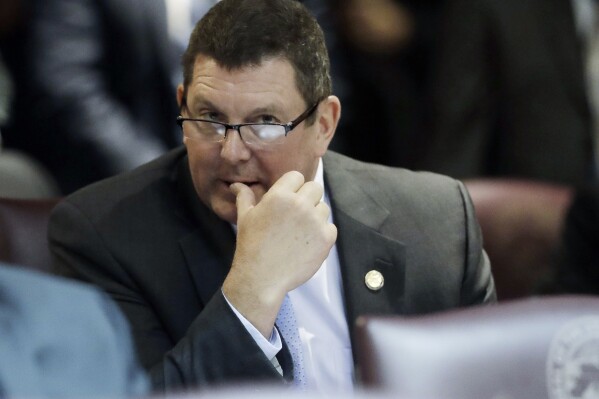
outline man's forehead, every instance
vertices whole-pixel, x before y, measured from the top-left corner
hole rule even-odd
[[[257,107],[262,107],[272,109],[302,106],[304,101],[298,88],[294,70],[289,62],[282,58],[272,58],[263,60],[259,65],[250,65],[238,68],[229,68],[222,66],[215,60],[204,56],[196,59],[193,77],[187,92],[189,105],[199,105],[208,101],[215,103],[243,101],[249,99],[257,101],[261,104],[253,104]],[[275,108],[273,103],[281,105]]]
[[[250,83],[254,80],[258,82],[262,81],[266,82],[270,81],[282,84],[296,84],[295,71],[290,61],[283,57],[267,57],[255,63],[232,67],[224,64],[210,57],[201,54],[196,57],[194,65],[192,77],[192,82],[205,78],[224,77],[232,83]]]

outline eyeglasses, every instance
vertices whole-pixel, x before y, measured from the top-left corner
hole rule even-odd
[[[314,112],[320,102],[316,102],[294,120],[285,124],[273,123],[256,123],[230,124],[203,119],[191,118],[186,118],[182,116],[177,116],[177,124],[182,128],[184,135],[190,139],[194,139],[209,142],[223,142],[229,130],[237,130],[244,143],[257,146],[262,146],[274,143],[279,138],[284,137]]]

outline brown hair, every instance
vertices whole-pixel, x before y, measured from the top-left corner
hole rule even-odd
[[[294,0],[222,0],[211,9],[197,24],[192,32],[188,46],[182,58],[185,94],[192,79],[194,64],[198,55],[205,55],[215,60],[220,66],[231,70],[251,66],[259,66],[264,59],[272,57],[281,57],[289,61],[295,72],[297,86],[307,105],[314,104],[332,93],[329,58],[322,30],[313,16],[302,4]]]

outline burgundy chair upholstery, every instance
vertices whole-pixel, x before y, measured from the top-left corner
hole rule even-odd
[[[356,350],[359,366],[358,375],[363,385],[368,388],[377,388],[401,397],[416,399],[432,398],[453,399],[482,399],[599,398],[599,297],[570,296],[530,298],[424,316],[405,318],[398,316],[365,317],[358,319],[356,330]]]
[[[31,268],[47,272],[51,272],[51,259],[47,241],[47,229],[49,214],[59,199],[16,199],[0,198],[0,261],[7,263]]]
[[[472,198],[483,235],[484,247],[490,259],[492,271],[494,276],[499,300],[519,298],[530,296],[541,282],[550,275],[553,265],[553,258],[558,245],[562,224],[572,196],[573,191],[570,187],[534,181],[499,179],[472,179],[464,182]]]

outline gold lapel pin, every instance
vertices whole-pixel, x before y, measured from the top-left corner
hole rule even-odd
[[[383,287],[384,283],[384,278],[382,274],[378,271],[376,270],[370,270],[365,276],[365,283],[368,288],[369,289],[373,291],[377,291],[381,289]]]

